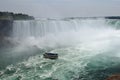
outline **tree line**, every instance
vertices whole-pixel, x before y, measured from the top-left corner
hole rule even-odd
[[[30,16],[26,14],[19,13],[7,12],[0,12],[0,19],[1,19],[5,20],[3,19],[7,20],[5,19],[10,20],[33,20],[35,18],[32,16]]]

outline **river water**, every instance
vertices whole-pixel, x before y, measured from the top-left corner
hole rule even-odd
[[[109,76],[113,74],[119,74],[120,72],[120,48],[119,50],[120,44],[120,20],[104,19],[81,19],[75,18],[77,19],[49,20],[41,20],[19,21],[14,21],[13,28],[13,30],[11,34],[11,41],[13,41],[15,45],[16,46],[5,49],[0,50],[2,54],[0,66],[1,66],[5,67],[1,69],[0,76],[0,80],[104,80]],[[59,54],[58,59],[54,60],[47,59],[43,58],[43,54],[46,52],[50,52]]]

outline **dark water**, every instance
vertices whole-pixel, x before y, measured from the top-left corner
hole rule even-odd
[[[26,60],[31,56],[33,56],[37,54],[42,54],[40,53],[45,51],[43,50],[41,50],[34,47],[30,47],[26,48],[26,51],[25,49],[21,49],[21,51],[17,51],[15,50],[19,47],[14,48],[16,47],[9,48],[11,47],[6,47],[8,48],[1,48],[0,51],[1,52],[0,55],[0,70],[5,69],[5,68],[7,65],[16,64],[18,62]]]

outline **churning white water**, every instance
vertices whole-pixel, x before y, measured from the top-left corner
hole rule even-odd
[[[94,19],[70,19],[66,20],[41,20],[21,21],[14,21],[14,23],[12,37],[15,41],[16,42],[18,42],[18,46],[14,49],[22,53],[22,50],[28,50],[29,53],[29,49],[33,50],[36,48],[38,49],[47,51],[57,53],[59,54],[59,58],[57,60],[53,60],[45,59],[42,56],[42,52],[39,54],[35,56],[31,56],[28,60],[20,62],[15,65],[11,65],[6,68],[6,69],[2,71],[3,73],[0,78],[2,80],[102,80],[106,79],[109,75],[113,74],[120,73],[120,48],[119,50],[120,44],[120,35],[119,24],[119,20]]]

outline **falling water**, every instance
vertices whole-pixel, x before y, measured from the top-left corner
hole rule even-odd
[[[50,46],[55,46],[55,47],[59,45],[64,45],[62,46],[70,45],[74,45],[76,43],[84,42],[89,39],[90,42],[90,39],[96,39],[98,37],[99,39],[98,35],[103,35],[103,31],[104,32],[106,33],[106,29],[108,31],[113,31],[113,29],[111,29],[109,25],[106,24],[104,19],[87,19],[89,20],[83,19],[72,19],[68,20],[39,20],[23,21],[14,21],[13,30],[13,38],[17,39],[18,40],[23,40],[26,42],[21,42],[25,44],[30,41],[31,41],[29,44],[32,42],[33,45],[35,41],[36,42],[38,42],[34,45],[40,46],[41,45],[49,47]]]

